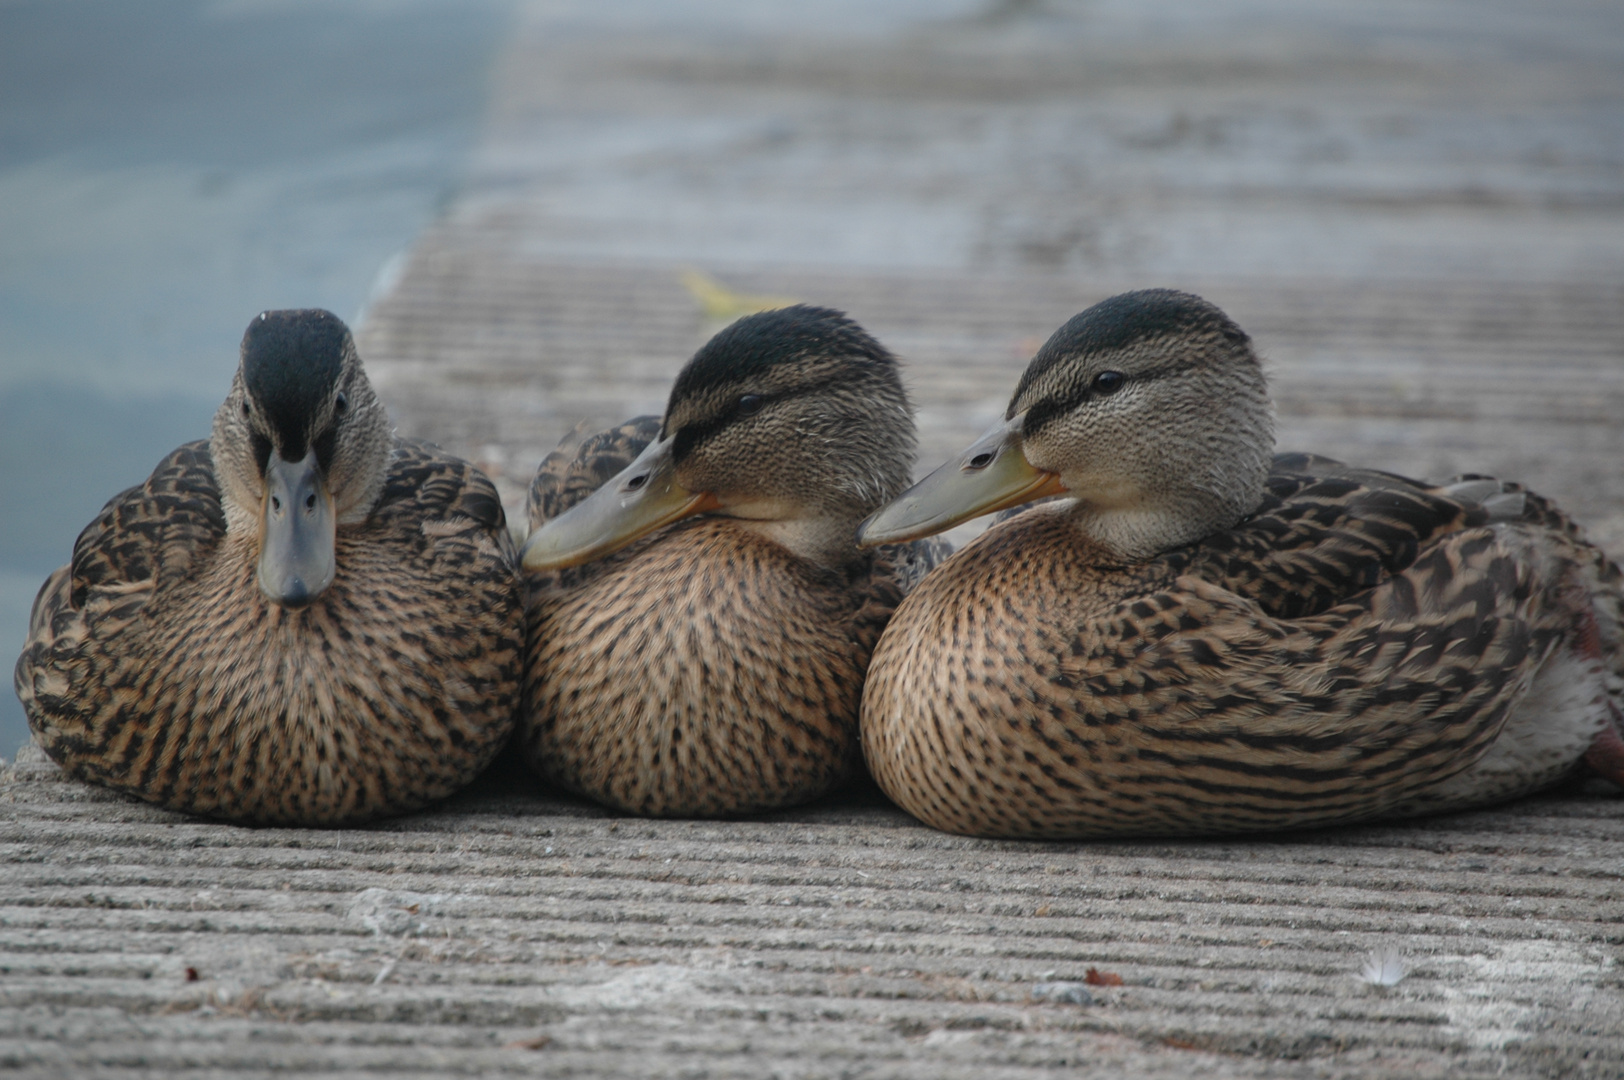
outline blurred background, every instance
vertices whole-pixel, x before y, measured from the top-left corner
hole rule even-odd
[[[911,362],[927,468],[987,423],[1034,347],[1067,315],[1110,292],[1162,284],[1206,291],[1251,330],[1275,366],[1284,444],[1360,456],[1364,463],[1440,475],[1466,467],[1516,469],[1604,527],[1624,528],[1618,415],[1624,392],[1624,9],[1614,0],[1142,0],[748,0],[353,0],[0,0],[0,654],[20,649],[33,593],[103,502],[184,439],[203,437],[233,372],[241,329],[263,307],[325,306],[350,321],[402,433],[434,437],[495,473],[512,512],[537,458],[583,416],[602,421],[660,409],[672,375],[691,350],[760,294],[845,306]],[[19,704],[0,694],[0,756],[27,736]]]

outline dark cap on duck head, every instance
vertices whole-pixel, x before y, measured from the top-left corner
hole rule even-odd
[[[277,436],[281,456],[289,460],[299,460],[307,453],[311,418],[318,415],[332,395],[340,377],[346,352],[350,347],[350,331],[341,319],[323,308],[264,311],[250,322],[241,343],[241,364],[245,388]]]
[[[784,364],[804,362],[810,357],[868,360],[879,366],[895,367],[895,359],[886,348],[842,312],[827,308],[799,304],[745,316],[716,334],[679,373],[671,393],[671,402],[700,395]]]
[[[1006,418],[1013,417],[1023,399],[1030,387],[1044,383],[1057,367],[1081,357],[1122,351],[1139,342],[1157,338],[1217,336],[1235,348],[1248,348],[1251,338],[1218,307],[1196,295],[1171,289],[1150,289],[1124,293],[1107,299],[1077,314],[1056,330],[1035,355],[1014,391]],[[1060,409],[1075,407],[1089,390],[1081,383],[1061,395],[1065,400],[1056,403]]]

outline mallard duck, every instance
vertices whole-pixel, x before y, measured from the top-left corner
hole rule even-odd
[[[1624,749],[1619,740],[1621,574],[1556,508],[1518,486],[1476,476],[1437,487],[1304,454],[1273,457],[1272,406],[1250,338],[1215,306],[1186,293],[1158,290],[1119,295],[1073,317],[1040,348],[1020,381],[1002,423],[864,524],[862,543],[893,543],[1039,498],[1050,500],[995,524],[929,575],[898,609],[874,655],[862,706],[863,752],[878,783],[904,809],[940,829],[979,836],[1068,838],[1213,834],[1327,824],[1469,807],[1539,789],[1587,759],[1614,780],[1624,779]]]
[[[916,447],[912,413],[892,354],[843,314],[823,308],[796,306],[745,317],[719,333],[681,370],[662,419],[640,418],[543,461],[530,497],[534,530],[522,552],[529,582],[527,685],[516,744],[542,778],[623,811],[659,816],[710,816],[766,810],[812,799],[847,777],[858,761],[857,716],[863,674],[878,634],[905,590],[927,570],[940,549],[916,544],[863,552],[855,545],[857,524],[907,485]]]
[[[37,741],[68,773],[172,809],[241,822],[332,826],[410,810],[451,793],[481,770],[508,739],[520,693],[523,620],[515,551],[494,486],[474,468],[426,443],[397,441],[342,321],[324,310],[268,311],[253,319],[242,341],[240,366],[207,440],[185,444],[160,462],[146,482],[113,498],[78,538],[71,563],[52,574],[37,597],[15,683]]]

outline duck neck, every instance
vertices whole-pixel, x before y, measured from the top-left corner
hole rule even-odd
[[[1246,500],[1193,490],[1139,501],[1127,506],[1104,507],[1079,498],[1066,513],[1072,526],[1093,544],[1126,562],[1141,562],[1234,526],[1261,503],[1262,490]]]
[[[863,516],[850,517],[824,514],[770,519],[735,518],[739,525],[779,545],[798,557],[827,569],[840,570],[863,558],[864,554],[856,545],[857,528]]]

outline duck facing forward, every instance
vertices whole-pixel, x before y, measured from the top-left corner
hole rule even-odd
[[[37,741],[70,775],[118,789],[168,808],[242,822],[331,826],[411,810],[459,789],[489,762],[510,734],[519,695],[523,624],[515,552],[495,489],[475,468],[426,444],[396,440],[343,323],[326,311],[263,312],[248,326],[231,392],[215,416],[211,438],[182,446],[162,461],[146,482],[115,497],[77,539],[71,564],[53,573],[37,597],[15,683]]]
[[[1479,477],[1435,487],[1306,455],[1273,457],[1273,418],[1262,369],[1246,334],[1215,307],[1192,295],[1159,290],[1119,295],[1075,316],[1040,349],[1018,385],[1003,423],[865,524],[864,543],[896,542],[1046,496],[1060,496],[995,525],[932,573],[901,605],[875,653],[862,706],[863,752],[881,788],[912,814],[941,829],[980,836],[1061,838],[1215,834],[1316,825],[1462,808],[1545,787],[1586,759],[1614,781],[1624,780],[1624,747],[1619,738],[1621,574],[1554,506],[1514,485]]]
[[[530,597],[526,696],[517,743],[534,770],[554,783],[624,811],[658,816],[710,816],[766,810],[812,799],[847,777],[858,762],[857,718],[862,681],[873,646],[897,602],[941,550],[928,544],[859,551],[856,526],[907,484],[916,448],[912,414],[893,356],[851,320],[830,309],[795,306],[742,318],[706,344],[677,376],[663,420],[644,417],[545,460],[531,491],[534,531],[523,550]]]

